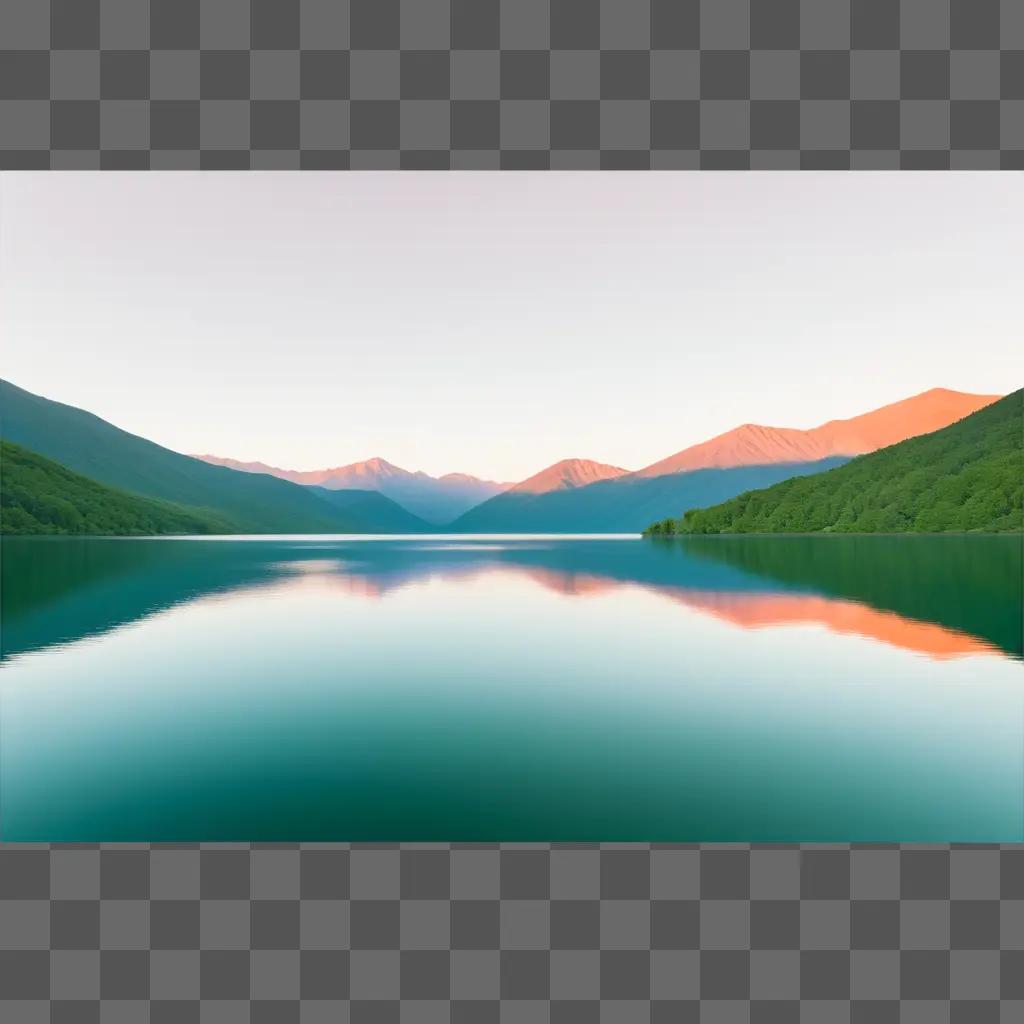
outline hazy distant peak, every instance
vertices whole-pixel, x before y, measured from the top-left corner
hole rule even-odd
[[[622,468],[585,459],[572,458],[559,461],[511,488],[512,492],[537,494],[560,490],[566,490],[584,486],[595,482],[626,475],[629,471]]]
[[[243,461],[211,454],[193,454],[189,456],[207,463],[246,472],[257,473],[262,473],[270,475],[281,476],[289,472],[259,461]]]
[[[414,514],[434,524],[446,524],[474,506],[503,491],[508,485],[480,479],[467,474],[453,473],[437,478],[421,471],[412,472],[395,465],[382,457],[376,456],[363,461],[318,470],[304,471],[282,469],[259,462],[246,462],[207,454],[194,456],[203,461],[250,473],[264,473],[304,485],[319,486],[331,491],[352,490],[378,491]]]
[[[416,474],[395,465],[382,457],[376,456],[369,459],[338,467],[330,471],[333,475],[368,476],[378,477],[411,476]]]
[[[398,467],[382,457],[376,456],[362,462],[356,463],[351,465],[362,467],[371,470],[383,472],[399,472],[404,473],[408,471]]]
[[[475,475],[457,472],[453,472],[444,474],[437,478],[439,481],[454,484],[463,484],[474,485],[478,484],[487,485],[491,485],[499,487],[506,487],[511,485],[505,483],[475,476]]]

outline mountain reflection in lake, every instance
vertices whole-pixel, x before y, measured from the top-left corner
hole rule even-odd
[[[4,539],[0,690],[0,838],[8,840],[369,839],[763,841],[1020,841],[1024,835],[1024,679],[1021,672],[1022,540],[1014,537],[696,538],[655,543],[631,538],[446,536],[406,538]]]

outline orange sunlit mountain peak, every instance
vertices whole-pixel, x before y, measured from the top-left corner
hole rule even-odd
[[[894,444],[905,439],[938,430],[993,403],[1003,396],[970,394],[943,388],[934,388],[915,396],[887,405],[868,413],[848,419],[830,421],[809,432],[833,448],[837,454],[861,454]]]
[[[943,388],[934,388],[920,394],[848,419],[835,419],[809,430],[761,425],[748,423],[681,451],[640,470],[635,476],[650,477],[702,469],[817,461],[832,456],[854,456],[874,451],[912,437],[938,430],[992,403],[1002,396],[970,394]]]
[[[572,458],[557,462],[514,486],[510,489],[512,493],[540,494],[555,491],[572,489],[593,483],[626,475],[629,471],[618,467],[586,459]]]

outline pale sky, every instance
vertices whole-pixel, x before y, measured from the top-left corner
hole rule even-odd
[[[324,468],[379,455],[408,469],[519,480],[564,457],[583,457],[636,469],[746,421],[807,428],[937,387],[1000,394],[1024,385],[1019,243],[1024,232],[1024,184],[1018,175],[976,173],[252,173],[5,173],[0,180],[0,376],[31,391],[90,410],[117,425],[182,452],[204,452],[298,469]]]

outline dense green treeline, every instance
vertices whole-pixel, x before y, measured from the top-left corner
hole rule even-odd
[[[230,523],[216,515],[158,500],[145,498],[105,486],[11,442],[1,441],[0,446],[0,532],[7,534],[66,534],[111,535],[196,534],[230,532]]]
[[[648,527],[648,535],[740,533],[881,533],[1004,532],[1024,529],[1024,390],[1019,390],[945,428],[857,458],[840,467],[815,475],[790,479],[763,490],[751,491],[711,508],[687,510],[681,519],[668,519]]]

